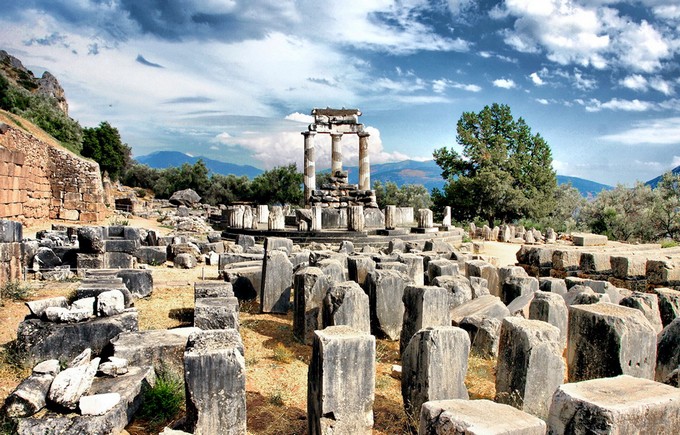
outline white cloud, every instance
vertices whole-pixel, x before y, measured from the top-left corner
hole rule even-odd
[[[286,120],[290,120],[307,124],[313,123],[315,118],[311,115],[304,114],[297,112],[295,112],[290,114],[285,117]]]
[[[497,87],[505,89],[511,89],[516,87],[516,85],[514,81],[510,79],[506,79],[505,78],[501,79],[497,79],[492,82],[495,87]]]
[[[465,84],[452,81],[448,79],[443,78],[441,79],[433,80],[432,84],[432,88],[435,93],[442,94],[449,88],[458,89],[470,92],[479,92],[483,89],[479,86],[474,84]]]
[[[603,109],[606,109],[615,111],[638,112],[642,112],[654,109],[655,107],[654,103],[646,101],[641,101],[637,99],[629,100],[614,98],[604,103],[596,99],[592,99],[587,103],[581,103],[585,105],[587,112],[597,112]]]
[[[623,65],[633,70],[648,72],[652,72],[658,70],[661,66],[661,61],[666,58],[670,57],[672,53],[662,34],[647,22],[643,20],[639,25],[633,24],[629,24],[620,35],[619,41],[619,57]]]
[[[658,17],[663,18],[669,20],[676,20],[680,19],[680,5],[659,5],[652,8],[653,13]]]
[[[671,145],[680,144],[680,117],[656,119],[636,123],[629,129],[613,134],[600,136],[600,139],[630,145],[646,144],[655,145]],[[677,158],[680,164],[680,159],[674,155],[674,164]]]
[[[650,81],[650,87],[668,96],[674,94],[674,85],[670,82],[666,80],[661,77],[653,77]]]
[[[536,99],[536,101],[543,105],[547,105],[551,103],[546,99],[540,98]]]
[[[635,74],[626,77],[618,82],[619,84],[627,88],[638,91],[646,91],[648,86],[648,82],[647,82],[646,78],[639,74]]]
[[[545,84],[545,83],[541,77],[539,76],[537,72],[532,72],[529,77],[536,86],[541,86]]]

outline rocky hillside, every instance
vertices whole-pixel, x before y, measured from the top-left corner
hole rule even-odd
[[[40,78],[35,77],[31,71],[24,67],[20,60],[3,50],[0,50],[0,68],[8,79],[16,85],[33,93],[53,98],[55,99],[59,108],[68,116],[68,104],[65,97],[65,93],[58,81],[51,73],[45,71]]]

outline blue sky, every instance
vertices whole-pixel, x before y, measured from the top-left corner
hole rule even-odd
[[[372,163],[429,158],[436,147],[455,147],[455,125],[463,111],[477,111],[494,102],[509,104],[515,117],[521,117],[551,144],[556,172],[611,184],[645,181],[680,164],[680,7],[676,0],[515,0],[495,1],[451,0],[427,1],[347,0],[340,2],[257,0],[26,0],[5,2],[0,20],[0,47],[15,56],[38,75],[49,69],[66,90],[71,116],[89,127],[105,120],[116,126],[137,157],[158,150],[175,150],[265,169],[292,162],[302,164],[303,137],[312,107],[359,108],[369,132]],[[318,167],[330,167],[330,138],[317,139]],[[343,138],[347,165],[356,164],[358,149],[356,136]]]

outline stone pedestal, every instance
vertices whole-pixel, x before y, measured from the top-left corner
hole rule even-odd
[[[402,370],[401,387],[404,404],[407,415],[415,416],[419,415],[422,404],[432,400],[455,399],[468,399],[468,393],[464,382],[467,370],[468,355],[470,350],[470,340],[468,335],[463,329],[449,326],[421,329],[411,339],[402,356]]]
[[[449,306],[449,293],[445,288],[430,286],[416,286],[410,285],[405,288],[403,297],[404,309],[403,325],[400,337],[400,353],[402,353],[415,333],[421,329],[428,327],[445,326],[451,326],[451,320]]]
[[[258,223],[262,224],[266,224],[268,223],[269,213],[269,207],[266,205],[257,205],[257,211]]]
[[[565,366],[562,356],[563,349],[561,345],[559,329],[543,321],[522,319],[517,317],[507,317],[502,322],[499,346],[499,354],[496,372],[496,402],[510,405],[543,419],[547,417],[553,393],[564,380]]]
[[[574,305],[569,308],[568,350],[567,357],[569,382],[577,382],[597,378],[611,377],[623,374],[650,379],[654,379],[656,357],[657,333],[641,312],[635,309],[607,303],[598,303],[591,305]]]
[[[392,230],[396,229],[396,217],[397,209],[395,205],[387,205],[385,209],[385,230]]]
[[[348,230],[351,231],[361,232],[364,231],[365,225],[365,219],[363,210],[363,206],[352,206],[348,208]]]
[[[680,425],[680,389],[632,376],[623,375],[616,377],[591,380],[561,385],[555,393],[547,420],[550,434],[583,433],[628,434],[676,434]]]
[[[244,350],[240,335],[235,329],[198,331],[189,337],[184,355],[184,361],[187,408],[186,422],[190,433],[199,434],[211,434],[246,435],[246,418],[245,361],[243,356]]]
[[[418,209],[418,228],[428,229],[434,227],[433,218],[433,214],[431,210],[427,209]]]
[[[283,213],[283,210],[281,206],[272,206],[268,218],[268,228],[270,231],[275,230],[285,230],[285,217]]]
[[[307,414],[309,435],[371,435],[373,426],[373,406],[375,391],[375,337],[358,332],[346,326],[334,326],[315,332],[312,354],[308,375]]]

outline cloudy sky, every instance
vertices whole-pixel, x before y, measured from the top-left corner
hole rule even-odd
[[[282,164],[302,161],[302,135],[313,107],[360,108],[363,122],[369,129],[372,162],[431,158],[434,148],[455,146],[455,123],[464,111],[477,111],[494,102],[509,104],[515,117],[522,117],[551,144],[556,172],[611,184],[645,181],[680,164],[680,7],[676,0],[430,0],[346,0],[341,2],[260,0],[25,0],[5,2],[0,20],[0,48],[21,59],[37,76],[49,69],[65,87],[71,115],[86,127],[107,120],[118,129],[137,157],[159,150],[174,150],[267,169]],[[318,167],[329,167],[330,139],[326,136],[317,139]],[[343,140],[347,164],[356,164],[357,137]]]

